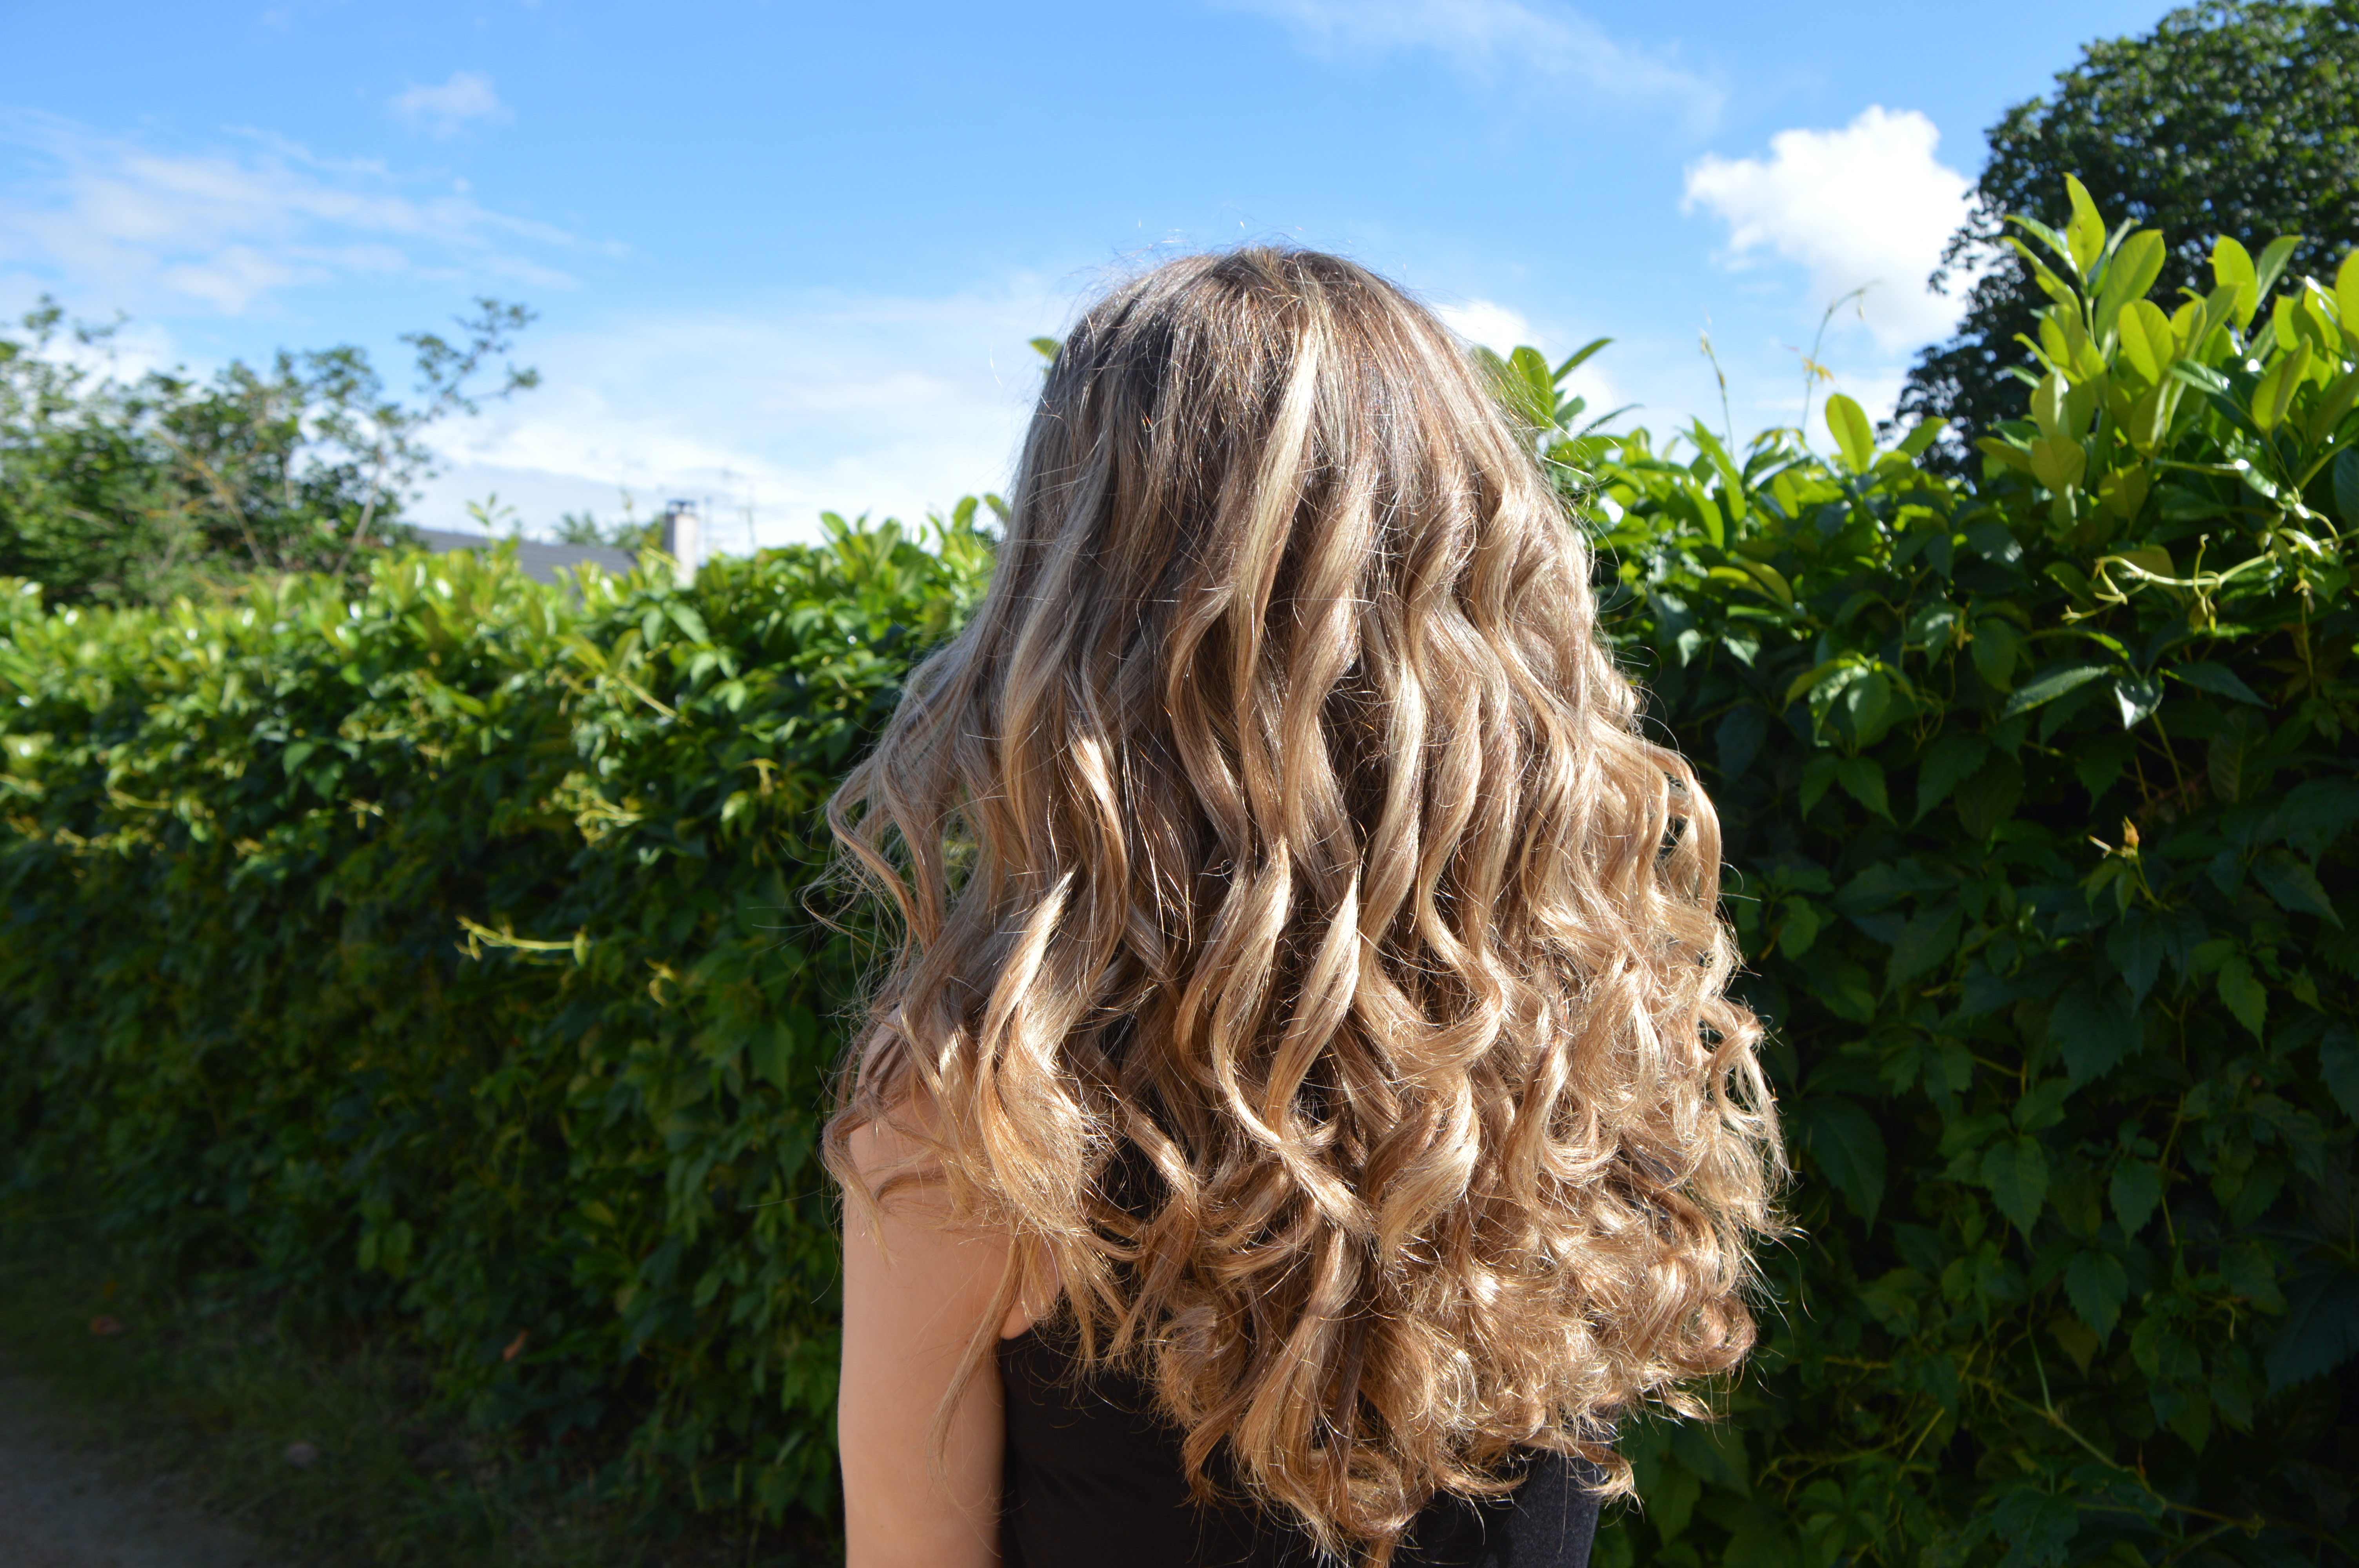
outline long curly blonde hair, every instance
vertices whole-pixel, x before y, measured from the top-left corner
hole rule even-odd
[[[1736,1364],[1754,1338],[1744,1292],[1781,1162],[1751,1012],[1725,994],[1734,948],[1717,913],[1719,838],[1713,811],[1682,758],[1641,736],[1636,695],[1598,637],[1586,548],[1532,453],[1460,344],[1428,309],[1357,265],[1308,251],[1257,247],[1169,262],[1088,309],[1055,360],[1028,431],[995,579],[972,623],[914,674],[889,729],[830,806],[839,840],[898,911],[903,940],[849,1063],[825,1150],[856,1206],[882,1197],[847,1154],[853,1129],[885,1122],[917,1141],[951,1213],[1010,1227],[1018,1243],[1001,1303],[1052,1277],[1078,1332],[1082,1364],[1135,1369],[1178,1427],[1200,1496],[1217,1476],[1297,1517],[1324,1550],[1382,1562],[1435,1494],[1488,1495],[1516,1448],[1578,1453],[1627,1489],[1612,1423],[1647,1398],[1693,1411],[1682,1384]],[[978,1330],[968,1369],[989,1355],[996,1319]]]

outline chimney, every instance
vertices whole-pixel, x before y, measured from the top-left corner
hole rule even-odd
[[[703,551],[701,522],[695,503],[690,500],[672,500],[666,503],[662,515],[661,548],[679,561],[684,579],[692,580],[701,566]]]

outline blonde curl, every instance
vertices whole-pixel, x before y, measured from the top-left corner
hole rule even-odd
[[[1088,1367],[1118,1363],[1144,1377],[1176,1425],[1200,1495],[1219,1477],[1298,1518],[1324,1549],[1382,1562],[1436,1494],[1493,1494],[1516,1449],[1578,1453],[1627,1490],[1613,1423],[1647,1399],[1693,1411],[1686,1385],[1734,1366],[1751,1346],[1750,1260],[1782,1164],[1752,1014],[1725,993],[1734,949],[1719,916],[1717,820],[1686,762],[1640,734],[1636,697],[1599,638],[1586,549],[1531,452],[1456,341],[1428,309],[1359,266],[1314,252],[1251,248],[1167,263],[1098,302],[1062,345],[1030,425],[995,579],[973,621],[914,674],[890,728],[830,806],[841,844],[900,916],[901,945],[850,1061],[825,1149],[855,1205],[879,1200],[847,1154],[853,1129],[886,1122],[919,1140],[952,1213],[1008,1227],[1019,1242],[1002,1303],[1042,1276],[1059,1281]],[[969,1370],[988,1356],[995,1322],[978,1330]]]

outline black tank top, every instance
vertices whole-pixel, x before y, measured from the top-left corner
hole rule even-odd
[[[1152,1392],[1135,1377],[1108,1370],[1082,1384],[1071,1379],[1070,1337],[1038,1326],[997,1346],[1006,1411],[1002,1546],[1005,1568],[1310,1568],[1316,1557],[1309,1537],[1297,1528],[1241,1504],[1198,1506],[1184,1481],[1180,1431],[1155,1412]],[[1581,1461],[1542,1452],[1532,1455],[1513,1495],[1483,1502],[1439,1498],[1419,1515],[1395,1562],[1408,1568],[1585,1568],[1598,1517],[1594,1469]]]

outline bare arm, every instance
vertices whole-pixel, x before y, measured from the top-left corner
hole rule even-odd
[[[940,1228],[924,1193],[894,1196],[875,1230],[849,1214],[844,1240],[844,1322],[838,1433],[846,1502],[847,1568],[996,1568],[1003,1440],[1001,1385],[995,1362],[986,1361],[968,1384],[953,1414],[939,1468],[929,1447],[933,1419],[973,1334],[991,1309],[1012,1245],[1005,1232]],[[913,1152],[905,1140],[872,1125],[853,1133],[850,1152],[864,1174],[890,1168]]]

